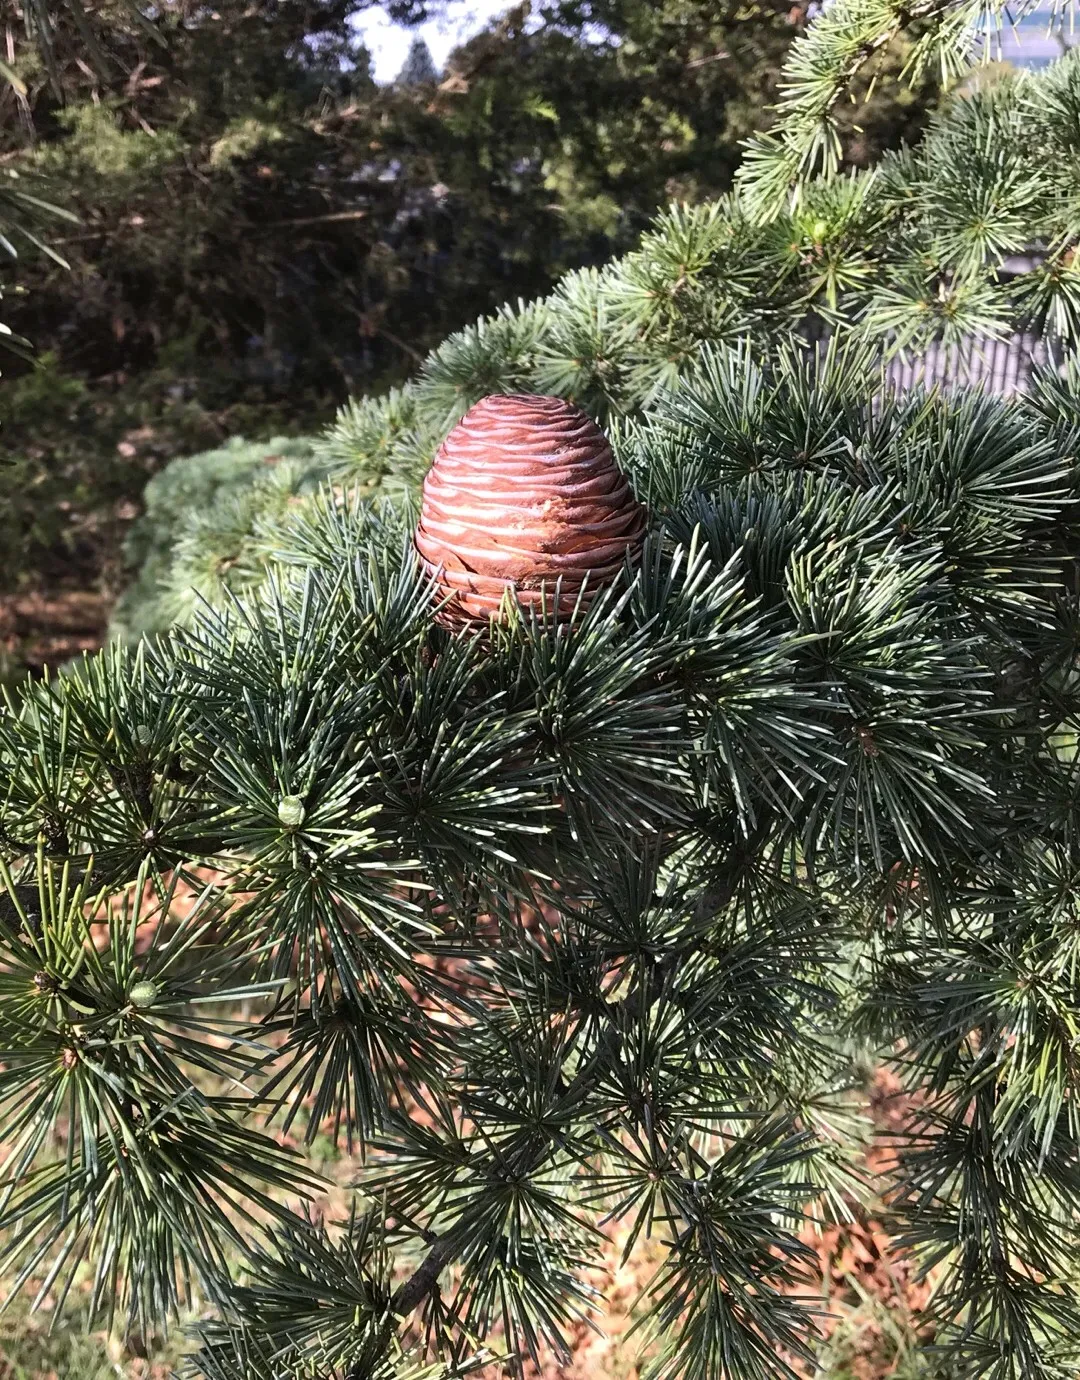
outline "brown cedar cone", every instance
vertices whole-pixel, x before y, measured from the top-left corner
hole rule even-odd
[[[514,587],[521,605],[538,607],[543,601],[560,618],[570,615],[587,575],[586,598],[610,584],[622,569],[627,553],[637,555],[645,534],[645,514],[616,465],[606,437],[583,411],[559,398],[534,395],[492,395],[475,404],[444,441],[424,482],[422,510],[414,541],[423,564],[448,602],[439,610],[438,620],[450,628],[487,621],[498,614],[506,588]],[[560,597],[555,608],[555,582],[561,578]]]

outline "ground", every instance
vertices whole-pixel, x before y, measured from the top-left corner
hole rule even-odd
[[[60,589],[52,591],[37,589],[13,595],[0,595],[0,683],[26,673],[39,674],[44,666],[56,668],[82,652],[98,649],[104,636],[109,612],[108,600],[99,593]]]
[[[929,1284],[918,1280],[913,1261],[893,1250],[878,1220],[861,1212],[850,1226],[808,1227],[804,1235],[816,1253],[828,1311],[821,1324],[826,1337],[819,1370],[801,1373],[809,1380],[934,1380],[935,1371],[916,1347],[930,1336],[918,1317],[929,1296]],[[58,1327],[49,1306],[32,1315],[22,1298],[0,1316],[0,1380],[167,1380],[183,1351],[183,1338],[164,1344],[139,1338],[120,1339],[87,1327],[75,1297]],[[639,1336],[628,1337],[640,1293],[663,1250],[655,1241],[636,1249],[628,1264],[620,1265],[621,1239],[614,1231],[604,1279],[597,1279],[609,1302],[599,1331],[582,1324],[572,1337],[573,1360],[563,1365],[553,1360],[526,1380],[640,1380]],[[883,1070],[876,1077],[870,1107],[876,1127],[886,1136],[902,1124],[907,1104],[894,1078]],[[890,1152],[881,1142],[867,1153],[870,1174]],[[478,1380],[499,1380],[500,1373],[492,1368]]]

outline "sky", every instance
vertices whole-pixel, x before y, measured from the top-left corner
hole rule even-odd
[[[1063,24],[1061,16],[1053,16],[1053,5],[1041,0],[1035,6],[1033,12],[1026,15],[1013,25],[1006,23],[1000,35],[1000,55],[1018,64],[1033,67],[1042,66],[1061,55],[1063,48],[1075,46],[1078,37],[1071,6]],[[1056,22],[1057,33],[1050,33],[1052,17]]]
[[[370,51],[374,78],[380,82],[391,82],[401,69],[414,36],[419,33],[427,42],[437,68],[442,69],[451,50],[510,7],[512,0],[448,0],[443,15],[411,30],[392,24],[378,6],[357,17],[356,25]],[[1035,13],[1021,21],[1016,32],[1006,32],[1002,37],[1003,56],[1026,65],[1039,66],[1061,52],[1061,42],[1046,35],[1047,13],[1052,6],[1045,0],[1037,0]],[[1078,40],[1076,33],[1067,33],[1066,40],[1070,46]]]
[[[426,40],[437,68],[441,69],[453,48],[484,27],[489,21],[509,8],[513,0],[450,0],[443,16],[409,30],[390,23],[380,8],[371,9],[357,18],[356,26],[371,54],[373,75],[377,82],[389,82],[395,78],[403,65],[413,38],[418,34]]]

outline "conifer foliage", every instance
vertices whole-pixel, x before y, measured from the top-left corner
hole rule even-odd
[[[901,75],[915,84],[935,69],[946,83],[969,76],[972,61],[990,62],[1002,55],[1002,34],[1033,14],[1045,15],[1045,32],[1063,42],[1075,23],[1071,4],[1024,0],[1015,5],[999,0],[867,0],[840,0],[824,9],[793,45],[784,63],[777,123],[769,133],[753,135],[739,178],[749,204],[760,218],[771,219],[786,201],[798,206],[808,181],[819,172],[831,177],[840,165],[843,125],[839,117],[844,96],[855,98],[857,85],[869,83],[870,90],[881,76],[881,58],[900,37],[907,40],[906,60]],[[1046,170],[1052,181],[1056,172],[1050,164]]]
[[[485,393],[523,390],[569,397],[611,425],[633,418],[696,364],[701,347],[750,339],[761,343],[829,334],[864,342],[886,356],[919,351],[935,340],[949,347],[1023,332],[1042,337],[1060,358],[1080,344],[1080,276],[1075,259],[1080,237],[1077,172],[1080,167],[1080,55],[1073,53],[1040,73],[1016,72],[949,99],[917,147],[885,156],[871,172],[805,181],[798,204],[784,203],[764,222],[747,192],[692,207],[674,206],[660,214],[634,251],[604,267],[567,274],[549,297],[506,307],[447,338],[402,389],[349,402],[315,448],[325,472],[352,486],[415,485],[450,426]],[[277,550],[281,487],[268,481],[246,496],[243,520],[225,516],[216,546],[203,512],[175,525],[153,557],[160,594],[151,608],[137,592],[122,608],[117,633],[163,626],[162,612],[182,608],[193,585],[207,598],[246,587]]]
[[[143,1330],[172,1323],[189,1290],[214,1303],[190,1364],[206,1380],[462,1374],[492,1356],[510,1366],[561,1349],[578,1318],[603,1319],[601,1249],[612,1231],[663,1243],[638,1330],[653,1377],[783,1377],[814,1353],[814,1280],[800,1230],[807,1216],[845,1213],[858,1195],[858,1058],[892,1059],[915,1097],[888,1187],[893,1231],[934,1275],[933,1318],[945,1373],[1011,1379],[1061,1375],[1077,1362],[1077,1073],[1079,516],[1075,378],[1046,377],[1028,400],[885,396],[868,355],[836,347],[819,371],[793,348],[762,364],[751,347],[714,346],[635,421],[614,428],[617,455],[651,517],[641,561],[569,624],[522,613],[469,637],[442,631],[410,547],[410,504],[326,490],[277,529],[277,558],[262,581],[153,644],[114,648],[12,701],[0,721],[0,1126],[0,1262],[9,1275],[61,1298],[84,1267],[103,1310]],[[333,1138],[359,1165],[338,1216],[312,1211],[325,1189],[310,1155],[316,1137]]]

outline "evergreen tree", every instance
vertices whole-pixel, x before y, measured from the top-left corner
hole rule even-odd
[[[10,264],[18,259],[20,246],[37,248],[53,262],[66,267],[64,260],[42,237],[54,229],[57,221],[73,223],[78,219],[69,211],[43,198],[33,179],[21,174],[16,168],[4,168],[0,191],[0,254]],[[10,325],[0,320],[0,347],[20,355],[27,351],[29,342],[14,333]],[[3,280],[0,280],[0,302],[3,302]]]
[[[147,484],[143,512],[127,534],[124,551],[131,566],[138,568],[138,578],[123,594],[113,617],[114,630],[130,640],[162,630],[184,619],[200,598],[217,596],[227,580],[232,587],[253,573],[247,550],[251,525],[256,516],[263,521],[327,478],[328,468],[324,461],[315,457],[312,438],[277,438],[260,444],[234,437],[226,446],[173,461]]]
[[[439,77],[429,47],[423,38],[415,37],[412,42],[404,64],[396,79],[398,84],[404,86],[422,86],[435,84]]]
[[[149,17],[137,0],[119,0],[90,10],[79,0],[59,8],[49,0],[6,1],[0,7],[6,34],[6,60],[0,58],[0,109],[11,131],[34,131],[35,121],[50,125],[52,116],[88,78],[97,99],[103,93],[135,95],[141,84],[156,85],[160,79],[142,77],[151,56],[160,57],[168,24],[160,15]],[[22,239],[65,268],[65,260],[41,236],[42,220],[53,230],[55,220],[76,221],[71,211],[31,194],[26,171],[7,166],[0,190],[0,249],[9,260],[18,258],[16,243]],[[438,7],[423,0],[350,0],[351,14],[380,5],[397,23],[417,23]],[[11,340],[11,329],[0,324],[0,344],[24,348],[26,343]],[[184,7],[187,12],[170,18],[191,22],[198,15],[196,7]],[[326,8],[314,28],[321,33],[326,28]]]
[[[1022,0],[1017,6],[1001,0],[919,0],[910,6],[893,0],[839,0],[822,11],[817,21],[794,43],[785,63],[776,127],[768,133],[755,135],[749,142],[748,157],[739,177],[750,209],[767,220],[789,199],[798,206],[806,180],[818,173],[834,175],[842,157],[842,99],[875,80],[875,71],[898,37],[907,37],[911,43],[902,75],[916,83],[934,68],[950,81],[966,76],[975,56],[987,63],[1000,54],[1001,31],[1036,11],[1045,10],[1049,32],[1065,33],[1073,22],[1072,2],[1045,7],[1043,0]]]
[[[573,1321],[603,1309],[590,1276],[611,1223],[664,1242],[640,1334],[655,1376],[780,1377],[813,1351],[813,1278],[800,1224],[855,1202],[859,1063],[890,1059],[914,1096],[887,1187],[893,1231],[935,1276],[931,1314],[944,1373],[1014,1380],[1062,1375],[1075,1364],[1078,1160],[1076,1114],[1078,699],[1080,500],[1074,375],[1044,377],[1030,399],[883,397],[873,361],[837,348],[821,369],[794,349],[761,366],[750,348],[709,348],[685,379],[615,434],[619,458],[651,516],[645,552],[593,606],[561,626],[524,612],[476,636],[445,634],[407,544],[411,510],[330,490],[278,521],[271,573],[237,602],[156,643],[104,653],[13,701],[0,721],[2,1261],[10,1276],[63,1297],[85,1265],[97,1305],[143,1333],[169,1322],[189,1294],[214,1306],[191,1366],[208,1379],[463,1373],[486,1356],[536,1357],[563,1349]],[[340,1222],[302,1210],[325,1187],[301,1151],[322,1135],[341,1142],[363,1165]]]

